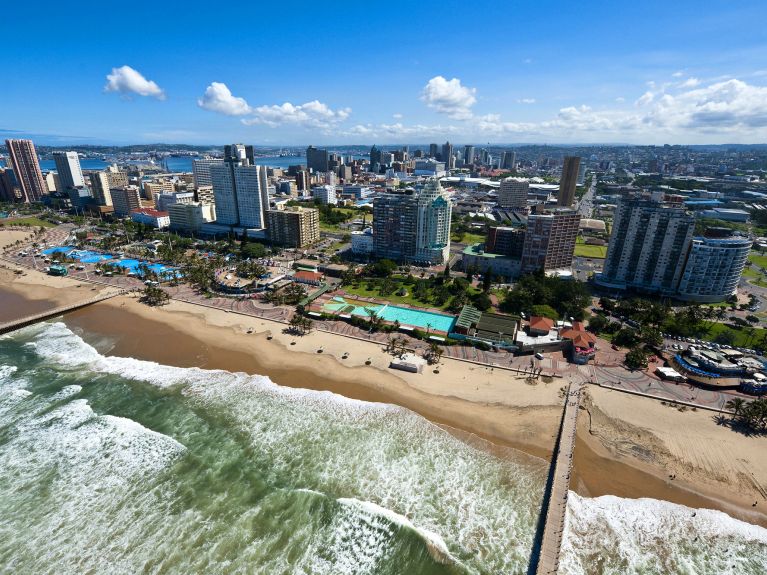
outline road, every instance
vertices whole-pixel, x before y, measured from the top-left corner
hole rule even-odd
[[[582,218],[591,218],[593,211],[593,203],[596,187],[596,178],[592,178],[592,182],[590,187],[584,195],[578,202],[576,209]]]

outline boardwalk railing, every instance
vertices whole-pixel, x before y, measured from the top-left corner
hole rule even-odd
[[[576,427],[582,387],[582,382],[573,382],[569,386],[557,443],[552,458],[552,464],[544,500],[543,529],[539,529],[539,550],[533,559],[530,572],[539,575],[552,575],[557,573],[558,569],[568,498],[576,435]]]
[[[2,334],[22,328],[63,314],[84,307],[124,294],[127,290],[119,290],[111,293],[101,295],[68,305],[55,308],[4,323],[0,325],[0,334]]]

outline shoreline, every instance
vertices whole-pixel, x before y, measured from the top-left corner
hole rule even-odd
[[[284,324],[265,319],[238,315],[175,301],[162,308],[149,308],[130,296],[123,296],[70,313],[63,320],[103,354],[126,356],[181,367],[198,367],[265,375],[280,385],[330,391],[350,398],[395,404],[422,415],[463,441],[501,456],[510,448],[536,458],[550,459],[561,412],[559,390],[567,381],[558,379],[532,386],[512,373],[443,358],[438,375],[427,369],[421,374],[395,373],[387,367],[389,357],[378,344],[315,331],[302,337],[283,334]],[[696,425],[718,438],[740,439],[737,434],[705,420],[705,414],[678,414],[654,400],[588,387],[588,412],[580,416],[571,491],[590,497],[608,494],[632,498],[651,497],[698,508],[714,508],[748,522],[767,527],[766,501],[755,509],[749,505],[756,497],[751,493],[741,494],[743,486],[703,480],[693,464],[667,447],[648,427],[653,419],[672,418],[671,433],[687,419],[696,418]],[[29,302],[49,301],[61,306],[60,297],[73,298],[72,290],[93,295],[91,287],[67,278],[53,278],[30,271],[23,277],[4,270],[0,274],[0,292],[9,291]],[[648,451],[658,445],[663,459],[636,457],[635,449],[646,441]],[[671,470],[680,478],[670,482],[667,472]],[[632,411],[637,422],[627,422]],[[759,485],[765,484],[759,469]],[[338,359],[347,351],[349,359]],[[364,366],[369,356],[373,365]]]

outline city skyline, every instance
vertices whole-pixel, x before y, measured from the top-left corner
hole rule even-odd
[[[764,6],[737,7],[717,2],[704,11],[691,2],[623,7],[585,9],[557,1],[531,7],[490,3],[468,9],[463,3],[445,2],[437,6],[387,6],[391,16],[366,20],[366,26],[348,26],[348,19],[360,10],[354,3],[326,6],[298,4],[289,11],[269,6],[242,7],[237,19],[189,3],[182,10],[138,2],[128,15],[112,15],[142,23],[142,42],[126,42],[122,35],[62,46],[52,29],[93,15],[92,9],[42,2],[32,10],[17,3],[8,7],[0,28],[6,41],[6,66],[13,80],[0,96],[0,137],[30,137],[42,144],[212,143],[241,140],[266,145],[462,142],[482,143],[637,144],[757,143],[767,141],[767,45],[751,22],[763,21],[767,10]],[[419,24],[417,35],[409,33],[402,16]],[[467,12],[456,29],[454,15]],[[154,27],[152,21],[172,22],[170,26]],[[37,41],[27,41],[34,28]]]

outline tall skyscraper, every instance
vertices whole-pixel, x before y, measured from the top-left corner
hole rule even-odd
[[[58,175],[61,189],[57,191],[64,191],[85,186],[85,184],[80,164],[79,155],[73,151],[54,151],[53,157]]]
[[[722,238],[695,237],[692,241],[679,286],[679,297],[689,301],[711,303],[724,301],[735,293],[745,267],[753,243],[748,237],[732,237]]]
[[[236,144],[224,145],[224,161],[238,161],[243,165],[255,165],[254,147],[252,145]]]
[[[110,206],[113,204],[111,195],[109,179],[106,172],[100,171],[98,172],[91,172],[89,176],[93,196],[98,204],[104,206]]]
[[[575,194],[579,171],[580,157],[570,156],[565,157],[560,180],[560,187],[557,201],[558,207],[571,207],[575,198]]]
[[[429,157],[437,159],[440,159],[440,155],[438,150],[438,146],[436,143],[432,143],[429,147]]]
[[[17,202],[22,200],[22,193],[20,187],[13,171],[11,168],[0,168],[0,200],[11,202]]]
[[[382,153],[380,149],[373,145],[370,151],[370,171],[377,174],[380,170],[380,166],[382,162]]]
[[[595,278],[597,283],[615,289],[634,288],[640,290],[656,292],[666,295],[676,295],[694,232],[695,218],[682,208],[643,198],[627,198],[619,202],[614,214],[612,232],[602,273]]]
[[[316,172],[327,172],[329,169],[329,154],[327,150],[323,149],[319,149],[313,146],[309,146],[306,151],[307,164],[307,168]]]
[[[474,150],[475,152],[474,146],[470,145],[465,145],[464,150],[464,162],[467,166],[473,164],[474,160]]]
[[[250,165],[246,146],[238,144],[225,147],[225,161],[220,164],[211,165],[210,169],[216,209],[216,222],[220,224],[260,229],[266,227],[264,213],[268,208],[268,191],[265,186],[266,178],[266,168],[262,166]]]
[[[501,159],[501,169],[512,170],[516,169],[516,152],[510,151],[503,151]]]
[[[453,154],[453,146],[450,142],[446,142],[442,147],[442,160],[445,164],[447,170],[453,169],[455,166],[455,158]]]
[[[194,185],[197,189],[202,186],[211,186],[212,182],[210,172],[210,167],[213,165],[222,164],[224,160],[220,158],[205,158],[201,159],[197,159],[193,160],[192,165],[193,171]]]
[[[503,179],[500,183],[497,199],[498,204],[501,208],[514,209],[522,209],[527,208],[527,200],[529,189],[529,183],[527,180],[510,177]]]
[[[377,257],[388,258],[398,261],[438,264],[444,263],[449,258],[451,206],[447,195],[441,187],[437,179],[430,179],[422,188],[375,195],[373,206],[373,225],[374,251]]]
[[[573,210],[565,209],[557,209],[547,213],[531,214],[528,218],[521,261],[521,273],[529,273],[541,270],[554,270],[571,268],[581,215]]]
[[[31,140],[19,139],[7,139],[5,143],[8,150],[15,177],[19,184],[22,202],[36,202],[49,192],[43,178],[34,144]]]

